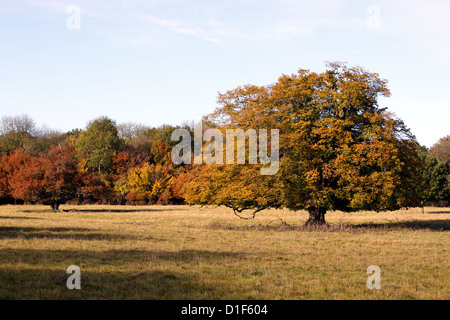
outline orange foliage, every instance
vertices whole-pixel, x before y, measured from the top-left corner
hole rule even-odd
[[[59,146],[52,146],[47,154],[41,154],[36,158],[29,158],[19,166],[12,176],[10,183],[12,197],[20,199],[30,202],[36,202],[54,205],[58,205],[74,198],[76,194],[79,182],[79,178],[77,168],[77,161],[75,157],[75,150],[73,146],[64,144]]]

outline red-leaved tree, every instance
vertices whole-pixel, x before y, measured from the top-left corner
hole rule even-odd
[[[0,198],[12,198],[11,184],[12,178],[17,170],[22,167],[26,164],[28,164],[31,159],[31,157],[24,149],[20,148],[13,152],[8,155],[0,156]]]
[[[34,203],[41,203],[50,205],[53,210],[58,210],[60,205],[72,199],[76,196],[80,180],[77,168],[77,163],[75,150],[72,145],[64,144],[56,146],[52,146],[47,154],[41,153],[39,157],[34,158],[30,158],[26,161],[15,171],[10,180],[11,195],[15,198]]]

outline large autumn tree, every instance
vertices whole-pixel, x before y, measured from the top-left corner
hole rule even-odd
[[[334,210],[350,211],[365,210],[394,210],[402,207],[419,205],[421,183],[419,171],[423,164],[416,152],[417,142],[402,121],[377,104],[380,96],[388,97],[390,93],[386,80],[381,79],[378,74],[369,72],[359,67],[349,67],[341,63],[329,63],[326,71],[320,74],[301,69],[297,74],[281,76],[276,83],[266,86],[243,86],[219,95],[219,107],[207,120],[216,123],[220,128],[263,129],[280,129],[280,169],[276,176],[278,183],[267,184],[278,199],[268,199],[267,203],[281,204],[292,210],[307,210],[309,214],[308,225],[324,224],[326,212]],[[228,174],[209,181],[211,190],[224,188],[233,173],[231,169]],[[214,192],[210,192],[210,199],[200,199],[203,203],[211,200],[216,204],[228,205],[231,199],[223,197],[224,201],[218,201]],[[256,198],[258,193],[270,196],[270,192],[257,189],[253,195],[247,193],[247,198]],[[187,192],[187,201],[196,202],[198,195]],[[252,179],[244,190],[252,192]],[[263,189],[265,184],[257,184]],[[245,173],[241,170],[242,180]],[[265,179],[274,179],[269,176]]]

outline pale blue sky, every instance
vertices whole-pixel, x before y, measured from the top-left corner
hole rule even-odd
[[[295,73],[299,68],[320,72],[324,70],[326,61],[346,61],[350,65],[360,65],[388,80],[393,97],[381,100],[381,106],[387,107],[405,121],[421,144],[430,146],[441,137],[449,134],[450,104],[450,0],[375,0],[369,1],[335,0],[274,0],[268,1],[238,0],[213,1],[166,0],[162,1],[34,0],[0,0],[0,115],[28,114],[40,125],[65,131],[76,128],[84,128],[87,121],[105,114],[119,122],[136,122],[154,126],[165,124],[179,124],[184,120],[197,120],[214,110],[218,93],[245,84],[265,85],[275,82],[280,75]],[[74,26],[73,11],[68,12],[68,7],[74,5],[81,9],[79,29],[68,29],[67,24]]]

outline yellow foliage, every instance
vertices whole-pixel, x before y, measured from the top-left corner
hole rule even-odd
[[[172,175],[169,172],[168,168],[159,164],[154,164],[144,163],[144,164],[131,170],[125,179],[120,180],[116,182],[115,189],[119,194],[125,195],[131,192],[137,195],[139,199],[147,201],[156,201],[162,193],[171,189],[174,179]]]

